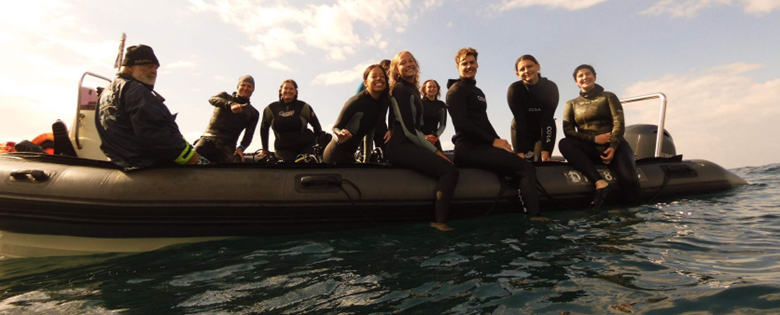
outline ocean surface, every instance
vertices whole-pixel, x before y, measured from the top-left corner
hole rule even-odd
[[[0,314],[469,314],[780,314],[780,164],[732,170],[751,184],[718,194],[696,196],[635,207],[613,207],[597,213],[581,211],[552,212],[548,223],[533,222],[518,214],[451,222],[454,232],[438,232],[424,224],[292,236],[227,239],[175,245],[148,252],[23,258],[0,257]]]

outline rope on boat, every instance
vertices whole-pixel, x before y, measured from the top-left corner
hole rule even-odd
[[[360,189],[352,182],[346,179],[340,179],[338,187],[342,192],[344,192],[348,199],[352,205],[366,220],[375,225],[379,224],[373,220],[366,215],[362,210],[362,209],[359,205],[355,204],[355,202],[351,197],[349,193],[344,189],[342,184],[345,183],[349,184],[353,188],[358,192],[358,200],[362,199],[362,193]]]

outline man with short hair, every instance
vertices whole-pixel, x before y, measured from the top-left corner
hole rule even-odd
[[[205,157],[210,161],[220,163],[234,162],[234,156],[239,156],[241,161],[244,161],[243,153],[251,143],[259,118],[259,112],[250,103],[250,98],[253,93],[255,83],[253,77],[246,75],[239,78],[237,92],[230,94],[223,92],[210,98],[209,103],[215,107],[212,117],[206,131],[197,143],[195,149],[200,155]],[[243,130],[244,134],[240,145],[236,146],[239,136]]]
[[[102,142],[101,149],[111,161],[128,170],[139,168],[164,165],[208,163],[200,157],[189,143],[184,139],[172,114],[164,103],[164,98],[153,90],[160,64],[151,47],[144,45],[138,45],[127,48],[120,72],[101,94],[95,120],[97,129]]]

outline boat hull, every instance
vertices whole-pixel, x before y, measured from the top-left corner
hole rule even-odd
[[[20,233],[119,238],[148,237],[236,236],[310,232],[356,227],[432,221],[436,180],[411,171],[386,165],[337,165],[315,164],[267,165],[257,163],[159,168],[124,172],[107,163],[65,157],[28,154],[3,154],[0,160],[0,229]],[[678,158],[640,161],[638,167],[643,197],[665,199],[681,196],[722,191],[747,183],[734,174],[713,163],[702,160],[683,161]],[[449,214],[450,221],[498,213],[521,212],[516,187],[510,179],[502,178],[484,170],[464,168],[461,173]],[[585,209],[595,188],[567,163],[548,162],[537,164],[542,210]],[[619,203],[619,191],[607,203]],[[608,179],[612,176],[606,168],[600,169]]]

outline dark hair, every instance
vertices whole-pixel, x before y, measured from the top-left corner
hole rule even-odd
[[[533,62],[538,65],[539,63],[536,58],[529,54],[527,54],[518,58],[516,62],[515,63],[515,69],[517,72],[517,66],[520,62],[525,60],[529,60]]]
[[[385,60],[380,61],[378,65],[379,65],[385,70],[389,69],[391,62],[391,60],[387,59],[383,59]],[[388,71],[384,71],[386,72]]]
[[[439,98],[441,94],[441,90],[440,86],[436,80],[431,79],[424,82],[421,87],[420,90],[421,95],[422,95],[424,99],[427,95],[424,90],[425,90],[426,86],[429,82],[431,82],[435,84],[437,88],[437,92],[435,100]]]
[[[460,61],[470,55],[474,56],[475,60],[478,59],[478,53],[476,49],[470,47],[466,47],[459,50],[456,54],[455,59],[457,65]]]
[[[582,64],[575,68],[575,69],[573,73],[573,77],[576,82],[576,80],[578,71],[585,69],[589,70],[594,74],[592,75],[596,76],[596,72],[594,68],[591,65],[587,64]]]
[[[282,90],[283,86],[287,83],[291,83],[294,87],[296,91],[296,97],[295,97],[297,100],[297,91],[298,87],[297,83],[293,80],[292,79],[288,79],[286,80],[285,80],[281,83],[279,93],[279,98],[281,101],[282,97]]]
[[[385,80],[385,84],[386,84],[385,88],[382,92],[382,96],[379,97],[385,96],[385,98],[390,98],[386,95],[389,95],[389,83],[388,76],[385,70],[381,65],[381,63],[379,64],[375,64],[368,66],[364,72],[363,76],[363,80],[364,86],[370,73],[374,68],[378,68],[381,70]],[[365,92],[368,93],[368,87],[365,87]]]

